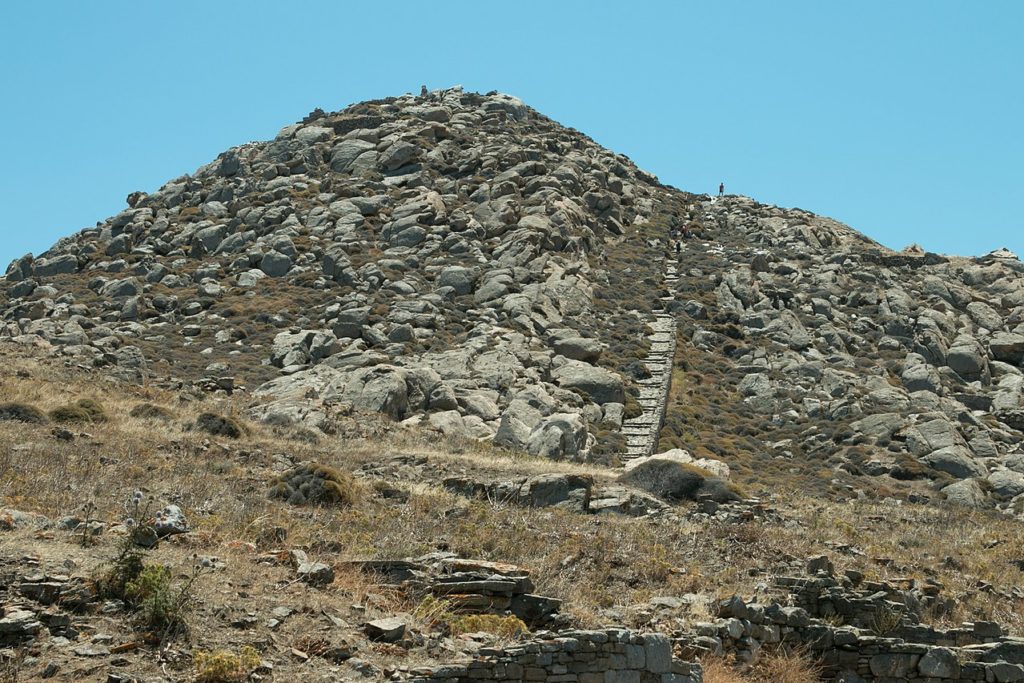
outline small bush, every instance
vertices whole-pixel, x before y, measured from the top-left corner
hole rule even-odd
[[[193,587],[203,569],[197,565],[188,579],[176,586],[169,566],[151,564],[145,565],[137,577],[125,586],[124,598],[127,603],[138,610],[140,624],[142,628],[163,638],[187,632],[186,616],[194,598]]]
[[[96,581],[98,592],[101,597],[121,600],[125,598],[127,586],[137,580],[144,567],[142,551],[135,545],[129,533],[120,545],[120,552],[110,563],[109,567]]]
[[[206,412],[200,415],[195,422],[195,428],[199,430],[214,436],[224,436],[230,438],[238,438],[243,435],[244,429],[240,423],[233,418]]]
[[[884,636],[899,628],[902,622],[902,614],[897,610],[885,605],[881,605],[875,612],[872,617],[869,627],[874,634],[878,636]]]
[[[57,422],[72,423],[86,422],[91,423],[108,421],[107,415],[102,405],[91,399],[81,399],[75,403],[59,406],[50,412],[50,418]]]
[[[643,414],[643,410],[635,397],[631,393],[627,392],[625,397],[624,408],[624,419],[631,419],[639,417]]]
[[[149,403],[144,403],[136,406],[130,411],[129,415],[134,418],[143,419],[155,419],[165,421],[170,421],[173,417],[172,413],[168,410],[160,406]]]
[[[40,410],[36,407],[30,404],[18,403],[4,403],[0,405],[0,421],[16,421],[34,424],[41,424],[47,422],[47,416]]]
[[[217,650],[212,652],[200,651],[194,655],[193,660],[196,671],[196,683],[229,683],[247,680],[250,674],[260,663],[259,653],[249,645],[242,647],[238,654],[225,650]]]
[[[294,468],[271,480],[267,497],[285,500],[293,505],[311,504],[348,506],[353,504],[357,499],[355,481],[348,475],[338,470],[316,463],[309,462],[301,464]]]
[[[181,626],[173,586],[173,577],[170,569],[162,565],[146,565],[135,579],[129,582],[125,587],[125,597],[128,602],[139,609],[143,625],[148,631],[157,632],[176,630]]]

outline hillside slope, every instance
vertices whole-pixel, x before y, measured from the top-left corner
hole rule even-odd
[[[61,241],[44,254],[14,261],[0,285],[4,337],[48,349],[84,367],[102,367],[123,378],[253,395],[250,415],[272,424],[298,424],[328,432],[337,410],[379,411],[396,420],[555,459],[614,463],[629,450],[623,422],[650,412],[646,358],[653,311],[673,313],[681,333],[661,444],[727,463],[736,479],[770,488],[785,479],[799,480],[834,495],[943,496],[963,503],[1021,511],[1024,469],[1018,449],[1024,357],[1022,265],[1010,255],[965,259],[886,250],[843,224],[799,210],[762,205],[743,197],[712,198],[667,188],[630,162],[506,95],[466,93],[457,88],[354,105],[338,113],[314,112],[267,142],[245,144],[150,194],[134,193],[125,212]],[[662,275],[670,262],[680,274],[668,290]]]

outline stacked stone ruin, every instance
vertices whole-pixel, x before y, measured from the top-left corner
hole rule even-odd
[[[671,641],[662,634],[639,634],[623,629],[568,631],[557,634],[542,634],[538,639],[501,649],[491,648],[483,649],[473,661],[443,666],[410,670],[409,680],[419,683],[466,683],[470,681],[538,681],[577,683],[701,683],[703,679],[701,665],[673,659]]]
[[[463,559],[449,553],[434,553],[423,557],[409,560],[373,560],[352,562],[365,571],[371,572],[384,582],[397,586],[410,595],[433,598],[445,602],[448,610],[461,614],[490,614],[515,616],[531,628],[564,626],[565,618],[559,614],[562,600],[533,593],[534,585],[529,570],[511,564]]]
[[[865,582],[854,587],[851,582],[824,575],[810,578],[779,578],[773,584],[789,594],[790,606],[777,602],[749,603],[735,596],[718,603],[718,620],[696,624],[690,632],[674,634],[675,644],[685,658],[727,654],[741,661],[753,661],[762,648],[783,648],[805,651],[822,666],[822,678],[840,683],[928,683],[965,681],[1010,682],[1024,681],[1024,640],[1006,637],[997,623],[985,622],[966,623],[960,628],[941,630],[919,623],[921,607],[937,596],[934,584],[901,589],[888,582]]]

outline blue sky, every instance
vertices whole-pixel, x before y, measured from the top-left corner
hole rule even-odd
[[[330,111],[360,100],[458,84],[472,90],[510,92],[557,121],[582,131],[681,189],[712,192],[718,184],[766,203],[799,207],[838,218],[894,249],[916,242],[933,251],[970,255],[1005,246],[1024,256],[1024,223],[1018,205],[1024,197],[1024,2],[1010,1],[702,2],[431,2],[95,1],[12,1],[0,4],[0,199],[0,266],[28,251],[39,254],[57,239],[122,210],[129,191],[155,189],[168,179],[191,172],[230,146],[268,137],[318,106]]]

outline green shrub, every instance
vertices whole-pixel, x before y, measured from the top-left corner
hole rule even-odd
[[[198,417],[195,423],[195,428],[199,430],[214,436],[223,436],[231,438],[238,438],[242,436],[245,430],[240,423],[231,417],[218,415],[213,413],[205,412]]]
[[[627,391],[625,396],[624,409],[624,419],[631,419],[639,417],[643,414],[643,410],[635,397],[631,393]]]
[[[139,575],[125,585],[125,597],[128,602],[139,610],[143,625],[148,631],[159,632],[177,629],[179,620],[171,570],[163,565],[145,565]]]
[[[41,424],[47,422],[48,418],[43,412],[33,405],[22,403],[4,403],[0,405],[0,421],[16,421],[34,424]]]

